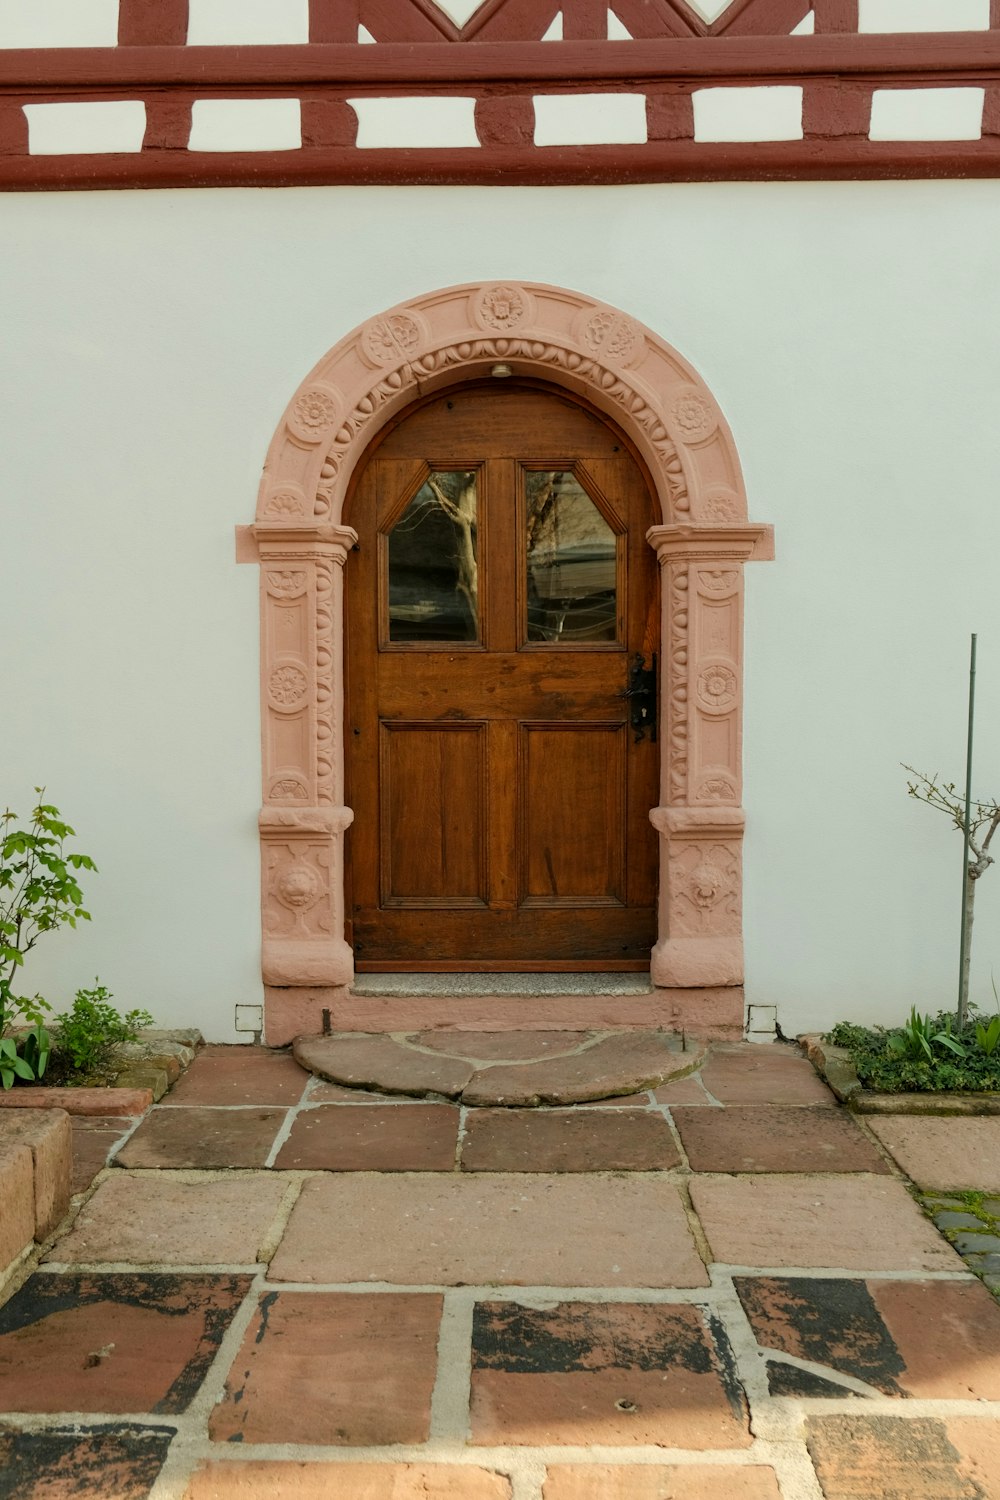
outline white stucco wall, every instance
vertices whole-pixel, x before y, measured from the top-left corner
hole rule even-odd
[[[257,569],[234,564],[233,526],[251,520],[261,460],[288,397],[321,353],[367,315],[436,286],[488,277],[554,281],[605,299],[642,319],[693,361],[721,401],[744,459],[753,518],[775,523],[779,560],[747,569],[746,920],[748,999],[776,1006],[784,1031],[950,1003],[955,981],[961,842],[943,819],[907,800],[901,759],[962,779],[968,632],[981,632],[976,787],[1000,792],[1000,593],[991,559],[1000,555],[1000,358],[995,247],[1000,237],[1000,185],[959,183],[681,185],[577,189],[341,189],[9,195],[4,199],[0,323],[5,438],[0,610],[5,692],[0,799],[24,811],[41,780],[102,868],[88,886],[94,923],[41,944],[23,978],[60,1004],[97,973],[120,1000],[232,1040],[234,1005],[259,1002]],[[981,884],[973,993],[986,1000],[991,967],[1000,977],[1000,872]]]

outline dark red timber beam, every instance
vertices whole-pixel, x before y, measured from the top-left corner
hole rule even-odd
[[[119,48],[0,51],[0,188],[20,190],[194,186],[288,186],[313,184],[470,183],[552,184],[722,180],[1000,176],[1000,31],[862,36],[842,29],[854,14],[849,0],[815,1],[829,30],[801,37],[736,33],[741,11],[734,10],[726,34],[671,35],[634,41],[451,41],[438,30],[437,40],[364,44],[322,40],[291,46],[185,46],[176,41],[187,25],[184,0],[122,0]],[[473,96],[480,146],[358,149],[356,117],[347,99],[394,95]],[[29,155],[24,104],[143,100],[148,121],[142,150],[127,154]],[[771,142],[698,142],[693,139],[692,93],[698,89],[771,84],[803,87],[803,139]],[[982,139],[966,141],[870,141],[867,132],[873,89],[979,87],[986,89]],[[533,94],[644,93],[649,140],[633,145],[535,146]],[[186,149],[193,100],[295,98],[302,102],[302,146],[290,150],[205,152]],[[428,24],[429,6],[410,0],[414,31]],[[508,12],[481,8],[484,23]],[[581,11],[581,31],[591,30],[594,17]],[[785,21],[792,11],[774,1]]]

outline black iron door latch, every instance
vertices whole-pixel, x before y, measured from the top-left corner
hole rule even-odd
[[[649,733],[651,740],[656,741],[657,725],[657,661],[655,651],[651,656],[651,665],[647,667],[642,653],[636,653],[629,671],[628,685],[621,696],[629,701],[631,726],[635,732],[633,742],[638,743]]]

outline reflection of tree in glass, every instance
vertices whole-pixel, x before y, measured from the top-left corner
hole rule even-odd
[[[476,471],[440,471],[432,473],[421,487],[390,534],[390,634],[392,639],[475,639],[478,633],[478,584]]]
[[[540,641],[576,640],[613,641],[617,633],[616,606],[616,541],[613,531],[571,471],[532,471],[527,477],[528,639]]]

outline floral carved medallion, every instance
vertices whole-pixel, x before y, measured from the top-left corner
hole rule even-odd
[[[735,671],[724,664],[713,664],[703,668],[697,678],[697,698],[702,707],[718,712],[729,709],[737,701],[738,685]]]
[[[413,356],[421,346],[423,332],[415,318],[405,313],[397,313],[375,319],[366,326],[361,337],[362,352],[373,364],[379,366],[388,366]]]
[[[334,426],[340,413],[340,404],[336,392],[327,386],[313,385],[302,391],[293,403],[287,418],[287,425],[293,436],[306,443],[319,443]]]
[[[476,300],[474,309],[478,320],[484,328],[506,333],[525,322],[529,307],[526,295],[522,290],[512,285],[501,284],[485,288]]]
[[[287,708],[297,707],[305,699],[308,689],[308,679],[304,669],[292,662],[274,667],[268,680],[268,688],[269,696],[276,706]]]
[[[680,389],[673,398],[672,412],[678,435],[684,443],[691,444],[704,442],[714,434],[718,425],[718,416],[711,402],[695,387],[688,386]]]

